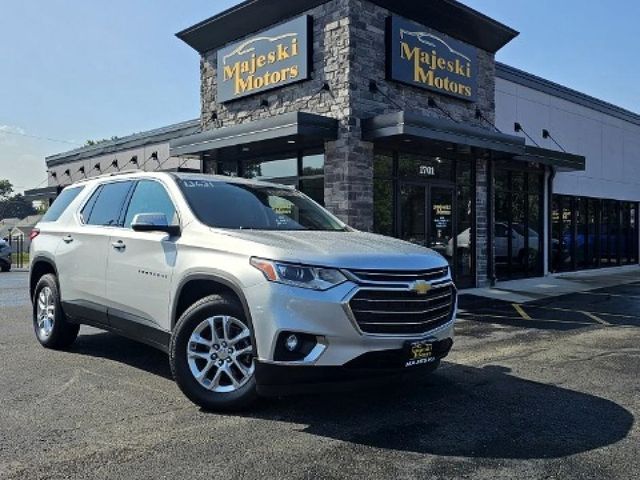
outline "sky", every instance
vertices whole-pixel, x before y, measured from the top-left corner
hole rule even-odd
[[[45,156],[68,150],[94,139],[122,136],[199,117],[199,59],[197,53],[174,36],[176,32],[236,4],[238,0],[113,0],[107,2],[75,0],[0,0],[0,178],[8,178],[19,191],[46,184]],[[636,0],[462,0],[468,5],[520,31],[521,35],[497,54],[498,60],[634,111],[640,113],[640,62],[636,61],[638,48],[637,21],[640,16],[640,3]]]

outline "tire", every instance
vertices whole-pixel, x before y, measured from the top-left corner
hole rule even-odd
[[[51,274],[47,274],[40,278],[36,286],[33,301],[33,325],[35,334],[40,344],[49,349],[62,350],[69,348],[78,336],[80,326],[75,324],[69,323],[61,307],[59,291],[57,280],[55,276]],[[45,312],[49,313],[44,319]]]
[[[185,311],[175,327],[170,344],[170,363],[173,376],[180,389],[194,403],[206,410],[217,411],[235,411],[247,408],[256,401],[257,397],[253,355],[255,347],[252,328],[241,307],[235,299],[222,295],[212,295],[198,301]],[[227,318],[228,335],[223,335],[222,329]],[[200,381],[195,377],[200,374]]]
[[[0,266],[0,270],[5,273],[11,271],[11,266],[12,265],[8,264],[1,263]]]

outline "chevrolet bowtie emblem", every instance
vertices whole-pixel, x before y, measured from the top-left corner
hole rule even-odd
[[[425,281],[421,280],[419,280],[414,283],[411,289],[419,295],[425,295],[433,288],[430,284]]]

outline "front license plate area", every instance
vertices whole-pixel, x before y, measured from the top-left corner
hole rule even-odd
[[[433,341],[427,340],[423,340],[421,341],[409,341],[405,343],[405,358],[404,367],[409,368],[432,363],[437,360],[437,358],[434,353],[434,345]]]

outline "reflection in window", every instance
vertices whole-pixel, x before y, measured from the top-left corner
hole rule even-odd
[[[538,276],[542,274],[542,258],[543,248],[541,207],[544,177],[542,171],[511,170],[504,168],[497,168],[495,174],[495,201],[494,252],[496,276],[500,279],[516,278]]]
[[[389,236],[393,236],[393,180],[392,176],[393,168],[393,157],[391,152],[376,151],[374,158],[374,232]]]
[[[297,158],[288,158],[288,159],[260,161],[262,160],[253,160],[244,162],[243,171],[243,177],[246,178],[260,180],[276,180],[281,183],[294,181],[298,175],[298,163]]]
[[[622,202],[614,200],[554,195],[552,205],[552,241],[554,246],[560,245],[561,249],[555,251],[551,267],[553,271],[563,271],[588,268],[633,264],[638,262],[637,254],[638,234],[636,222],[637,204],[630,202]]]

